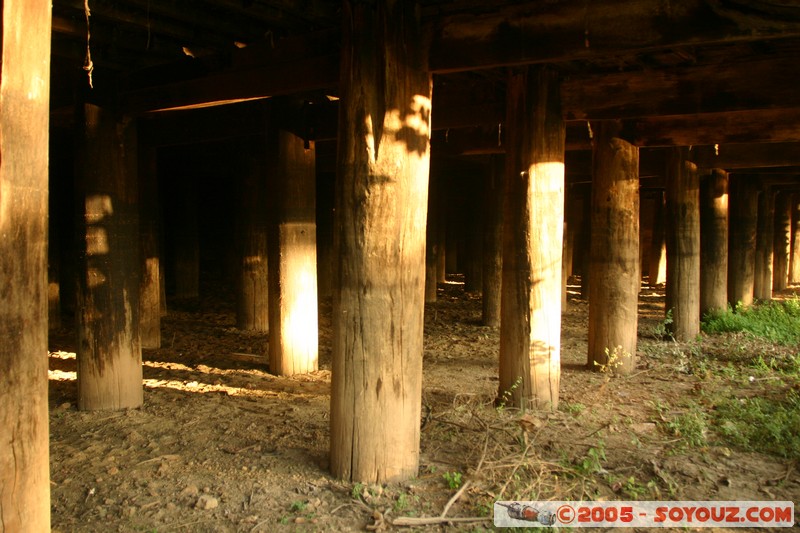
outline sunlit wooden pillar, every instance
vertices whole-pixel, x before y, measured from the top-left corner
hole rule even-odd
[[[114,111],[90,104],[78,107],[79,146],[76,164],[76,189],[79,206],[78,233],[81,242],[77,318],[78,342],[77,351],[78,407],[83,410],[116,409],[137,407],[142,404],[143,394],[141,351],[139,332],[139,297],[141,273],[137,177],[137,154],[136,123],[130,118],[117,116]]]
[[[140,289],[140,302],[139,307],[141,347],[149,349],[156,349],[161,347],[161,276],[162,278],[159,240],[161,235],[159,190],[158,179],[158,148],[140,140],[138,147],[139,205],[142,275]]]
[[[341,105],[339,119],[335,251],[336,272],[332,314],[331,469],[334,476],[359,482],[380,483],[417,477],[419,470],[426,220],[428,186],[432,79],[427,67],[418,9],[414,2],[344,0],[340,78]]]
[[[238,203],[235,238],[238,263],[236,301],[236,324],[238,329],[262,332],[270,331],[269,315],[268,218],[267,170],[261,138],[253,138],[240,141],[239,153],[242,160],[238,191]]]
[[[24,2],[5,2],[1,13],[2,51],[0,58],[0,127],[0,247],[0,531],[27,533],[50,531],[49,441],[47,352],[48,346],[47,254],[48,194],[48,146],[50,75],[51,2],[42,0],[28,0]]]
[[[800,194],[796,193],[792,195],[791,208],[791,225],[792,229],[791,236],[791,249],[789,275],[789,283],[794,284],[800,283]]]
[[[591,243],[590,262],[588,367],[593,370],[600,370],[608,364],[618,373],[629,374],[634,370],[637,341],[639,275],[639,149],[619,137],[619,124],[610,122],[594,124],[591,218]]]
[[[724,169],[710,169],[702,175],[700,185],[700,248],[701,252],[700,263],[700,308],[701,316],[712,311],[723,311],[727,308],[728,266],[728,228],[729,224],[728,175]]]
[[[667,222],[665,228],[667,255],[666,301],[665,306],[666,313],[671,313],[672,321],[668,326],[673,336],[680,341],[693,340],[700,333],[700,235],[699,178],[696,165],[687,159],[688,147],[672,147],[669,151],[666,173],[666,208]]]
[[[782,290],[786,289],[788,281],[791,237],[791,227],[792,197],[791,193],[783,192],[778,192],[775,199],[774,244],[773,290]]]
[[[730,202],[729,217],[729,252],[728,275],[728,303],[734,308],[740,303],[746,307],[753,303],[755,272],[755,255],[758,203],[758,192],[752,176],[734,175],[729,178],[729,198]]]
[[[509,73],[507,85],[505,205],[499,372],[499,401],[525,409],[557,409],[559,397],[560,363],[562,246],[564,214],[564,187],[565,125],[562,117],[558,75],[552,70],[542,67],[529,67]]]
[[[759,192],[755,260],[754,293],[754,298],[764,301],[771,300],[772,296],[773,249],[774,239],[775,193],[771,186],[763,186]]]
[[[505,157],[501,155],[493,155],[490,159],[488,171],[488,179],[484,182],[483,201],[484,224],[483,243],[483,267],[482,316],[482,324],[486,326],[499,327],[501,318],[502,270],[503,248],[503,218]]]
[[[659,191],[656,195],[651,214],[652,218],[652,224],[651,243],[649,251],[648,274],[649,286],[653,288],[662,285],[666,282],[666,246],[664,229],[665,223],[665,198],[664,191]]]
[[[269,353],[271,373],[284,376],[312,372],[318,370],[318,319],[316,235],[315,178],[315,152],[313,142],[307,142],[295,134],[272,126],[267,136],[267,153],[272,156],[268,162],[272,207],[268,242],[270,270],[269,283],[269,316],[270,326]]]

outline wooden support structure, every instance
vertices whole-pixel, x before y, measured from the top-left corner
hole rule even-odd
[[[156,349],[161,347],[161,326],[162,294],[161,289],[162,269],[160,249],[161,223],[161,213],[159,197],[158,170],[158,148],[141,141],[141,134],[138,146],[139,209],[142,270],[139,311],[141,347],[148,349]]]
[[[741,175],[730,176],[729,183],[730,206],[729,213],[729,252],[728,275],[728,303],[735,309],[739,304],[749,306],[753,303],[755,274],[755,254],[758,205],[758,195],[753,176]]]
[[[666,298],[665,308],[668,316],[671,312],[672,320],[669,329],[677,341],[688,341],[693,339],[700,333],[700,212],[699,179],[696,165],[687,159],[689,148],[675,147],[670,149],[667,169],[666,205],[667,219],[666,229],[667,267]]]
[[[649,286],[653,288],[662,285],[666,282],[666,253],[665,230],[665,198],[664,191],[658,191],[655,198],[654,207],[652,214],[653,220],[652,227],[650,251],[648,265],[648,278]]]
[[[501,317],[502,272],[503,250],[503,216],[505,172],[505,157],[500,155],[492,155],[489,160],[488,177],[484,184],[483,199],[484,230],[483,237],[483,260],[482,325],[494,327],[500,327]]]
[[[23,2],[5,2],[1,16],[2,50],[0,65],[0,189],[2,193],[0,200],[0,331],[0,531],[32,533],[50,530],[49,438],[47,357],[48,341],[47,261],[48,187],[48,137],[50,90],[50,40],[51,6],[48,0],[31,0]]]
[[[382,0],[372,3],[344,0],[342,14],[343,26],[338,165],[334,258],[336,269],[332,317],[331,470],[336,477],[375,484],[418,476],[419,460],[423,341],[426,212],[430,155],[429,151],[432,80],[423,51],[421,29],[414,2],[393,2]]]
[[[557,409],[559,397],[560,365],[562,245],[563,240],[565,127],[561,113],[558,74],[545,67],[532,67],[509,73],[507,85],[507,138],[504,228],[499,375],[499,401],[525,409]]]
[[[729,216],[728,187],[728,173],[722,169],[711,169],[701,177],[700,190],[700,308],[701,316],[709,312],[724,311],[728,304],[727,292],[728,282],[728,220]]]
[[[757,231],[756,238],[754,280],[754,298],[764,301],[772,300],[773,264],[774,226],[775,208],[775,192],[771,186],[763,185],[759,193],[758,200]]]
[[[483,172],[470,171],[465,177],[466,196],[465,201],[466,214],[465,219],[465,234],[464,275],[465,283],[464,287],[466,292],[480,294],[483,288],[482,276],[483,272],[483,238],[484,230],[483,193],[485,176]]]
[[[789,284],[795,284],[800,283],[800,194],[794,192],[791,204],[792,208],[791,217],[792,230],[791,241],[791,256],[789,278]]]
[[[593,370],[609,369],[626,375],[632,372],[636,364],[638,312],[638,296],[640,284],[639,247],[639,206],[638,149],[619,137],[618,123],[598,123],[594,128],[594,170],[592,178],[590,269],[588,367]]]
[[[774,256],[773,281],[773,290],[783,290],[787,288],[788,280],[790,257],[791,235],[792,194],[787,192],[782,192],[778,191],[775,201],[774,240],[773,250]]]
[[[239,153],[241,161],[241,168],[238,191],[237,227],[235,239],[236,245],[237,270],[235,278],[237,283],[236,298],[236,325],[238,329],[262,332],[270,332],[269,313],[268,217],[267,169],[263,154],[263,136],[245,139],[240,141]]]
[[[315,191],[316,187],[314,145],[292,133],[278,128],[277,124],[270,124],[267,137],[270,177],[271,219],[267,241],[269,260],[269,312],[270,332],[269,347],[270,373],[283,376],[312,372],[318,370],[318,318]]]
[[[78,343],[77,353],[78,407],[83,410],[118,409],[139,407],[143,400],[141,348],[139,335],[140,245],[137,180],[137,142],[135,121],[127,117],[118,117],[114,111],[91,104],[85,104],[79,107],[79,147],[76,162],[76,188],[79,207],[78,234],[81,241],[77,317]]]
[[[319,299],[326,299],[331,297],[333,292],[333,249],[334,193],[335,175],[331,173],[324,173],[317,171],[316,217],[317,225],[317,290]],[[319,142],[315,147],[317,151],[316,156],[318,164],[319,154]]]
[[[442,205],[437,196],[443,193],[437,179],[436,181],[432,174],[429,181],[428,203],[426,231],[426,263],[425,286],[425,303],[433,303],[437,301],[439,253],[441,253],[437,239],[439,216],[438,210]]]
[[[169,219],[174,238],[170,240],[172,255],[172,265],[174,297],[184,303],[195,304],[199,301],[200,291],[200,248],[198,203],[199,199],[198,185],[188,176],[182,174],[176,177],[176,183],[172,196],[168,199],[171,212]]]

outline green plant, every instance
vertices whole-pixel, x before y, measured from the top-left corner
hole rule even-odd
[[[671,326],[674,322],[672,309],[667,309],[664,320],[660,322],[653,327],[652,335],[659,340],[669,339],[674,340],[671,329]]]
[[[704,316],[702,323],[702,330],[709,334],[729,332],[744,332],[749,335],[783,345],[796,345],[800,343],[800,300],[796,297],[785,301],[773,301],[761,303],[746,307],[739,304],[734,308],[710,313]]]
[[[361,495],[363,492],[364,488],[364,484],[363,484],[359,482],[355,482],[351,490],[351,495],[352,499],[356,499],[356,500],[360,499]]]
[[[706,413],[692,402],[687,412],[681,414],[666,422],[666,426],[673,435],[680,438],[685,445],[692,447],[698,447],[707,445],[707,432],[708,426]]]
[[[299,500],[293,502],[292,503],[289,510],[296,513],[302,511],[307,507],[307,503]]]
[[[749,451],[764,452],[795,460],[800,458],[800,393],[791,391],[778,399],[760,397],[746,398],[728,398],[719,403],[714,413],[715,430],[730,444]]]
[[[504,391],[500,396],[497,403],[496,410],[501,413],[505,408],[507,404],[511,399],[514,391],[522,384],[522,378],[520,375],[515,381],[508,390]]]
[[[605,472],[602,462],[606,460],[605,447],[604,441],[600,440],[597,445],[589,448],[584,457],[580,458],[573,468],[579,474],[587,477],[599,473]]]
[[[576,417],[580,416],[582,412],[586,409],[585,405],[579,402],[572,403],[568,402],[562,402],[559,406],[559,408],[567,412],[571,415]]]
[[[442,477],[446,482],[451,490],[458,489],[462,484],[462,476],[461,472],[453,471],[455,472],[445,472]]]

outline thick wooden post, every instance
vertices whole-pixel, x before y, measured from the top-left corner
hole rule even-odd
[[[0,197],[0,340],[0,531],[28,533],[50,531],[50,512],[47,351],[48,345],[47,255],[48,187],[48,145],[50,73],[51,2],[42,0],[29,0],[24,2],[5,2],[1,13],[2,51],[0,58]]]
[[[700,232],[699,179],[696,165],[687,160],[688,147],[674,147],[669,150],[666,177],[666,204],[667,222],[665,230],[667,251],[667,278],[665,311],[672,314],[672,321],[669,326],[672,334],[679,341],[693,340],[700,333]]]
[[[76,171],[78,200],[81,212],[78,220],[81,243],[77,314],[78,346],[77,350],[78,408],[85,410],[132,408],[142,405],[143,395],[141,349],[139,333],[140,243],[138,217],[136,123],[127,117],[117,117],[112,111],[90,104],[79,107],[81,132]]]
[[[729,186],[730,194],[729,258],[728,271],[728,303],[734,308],[739,304],[749,306],[753,303],[755,272],[755,254],[758,202],[758,194],[750,176],[735,175],[730,178]]]
[[[483,195],[484,200],[483,209],[484,215],[483,260],[482,325],[499,328],[501,320],[502,266],[503,250],[503,213],[504,193],[505,157],[500,155],[493,155],[490,160],[489,167],[489,175],[485,183]]]
[[[333,352],[331,406],[331,469],[335,476],[355,481],[375,483],[412,478],[418,474],[420,429],[423,335],[426,213],[428,184],[432,80],[426,62],[415,3],[384,0],[369,3],[345,0],[343,4],[343,36],[340,90],[342,94],[339,125],[337,202],[335,232],[336,284],[333,300]]]
[[[792,197],[791,206],[792,206],[791,217],[791,224],[792,228],[791,239],[791,247],[789,277],[789,284],[800,284],[800,194],[795,193]]]
[[[700,232],[701,261],[700,270],[700,308],[701,316],[712,311],[723,311],[727,308],[728,264],[728,173],[722,169],[712,169],[701,177]]]
[[[161,347],[161,310],[162,306],[160,246],[159,242],[161,233],[157,153],[157,147],[147,145],[140,141],[138,153],[140,237],[141,246],[142,272],[139,309],[141,346],[148,349],[156,349]]]
[[[754,297],[759,300],[767,301],[772,299],[772,287],[774,228],[775,206],[775,192],[770,186],[763,186],[759,194],[757,224],[754,290]]]
[[[653,228],[651,238],[651,243],[648,266],[648,272],[649,286],[654,288],[666,282],[666,253],[665,230],[665,196],[663,190],[656,195],[656,199],[654,203],[655,208],[652,213],[653,219]]]
[[[773,285],[773,290],[783,290],[787,288],[789,269],[789,262],[791,238],[791,230],[792,194],[784,192],[779,192],[775,198],[774,254]]]
[[[592,234],[592,206],[593,188],[591,184],[585,192],[582,207],[582,219],[579,239],[581,280],[580,291],[580,295],[581,299],[588,301],[590,293],[590,286],[592,259],[591,258]]]
[[[174,297],[185,304],[195,305],[199,300],[200,268],[199,210],[198,204],[199,200],[198,184],[194,182],[190,176],[183,174],[177,176],[177,185],[171,199],[169,208],[175,211],[170,218],[173,226],[172,252],[174,279]]]
[[[482,195],[484,187],[483,183],[486,178],[481,172],[476,175],[471,173],[465,177],[466,195],[465,203],[467,216],[465,218],[465,259],[464,264],[465,292],[480,293],[483,287],[482,277],[483,273],[483,231],[484,219]]]
[[[270,268],[269,309],[270,331],[269,348],[271,373],[284,376],[312,372],[318,370],[318,321],[315,188],[316,189],[314,144],[306,142],[295,134],[272,126],[267,136],[267,154],[276,154],[269,163],[273,207],[268,242]]]
[[[558,75],[545,67],[530,67],[509,75],[507,89],[507,112],[506,185],[499,374],[499,401],[525,409],[556,409],[559,401],[560,361],[562,251],[564,212],[564,187],[565,125],[562,119]]]
[[[333,290],[333,224],[335,173],[318,173],[317,178],[316,210],[317,232],[317,287],[319,299],[331,298]]]
[[[600,123],[594,126],[591,219],[591,252],[590,260],[591,282],[589,288],[589,325],[588,366],[594,370],[600,370],[608,364],[615,372],[628,374],[634,370],[637,341],[639,276],[639,149],[619,137],[618,123]]]
[[[426,264],[425,287],[425,303],[433,303],[437,301],[438,278],[438,272],[439,256],[440,252],[437,239],[439,218],[438,213],[441,204],[438,200],[438,195],[442,192],[439,183],[431,176],[429,183],[426,236]]]
[[[236,254],[238,261],[236,304],[236,315],[237,329],[264,332],[270,331],[269,317],[268,258],[268,216],[267,173],[263,155],[264,151],[258,139],[242,140],[241,153],[243,160],[239,193],[239,205],[236,236]]]

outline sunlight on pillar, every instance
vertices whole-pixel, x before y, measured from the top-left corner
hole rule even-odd
[[[318,320],[316,266],[315,248],[307,245],[303,249],[295,253],[293,258],[288,258],[286,281],[287,285],[285,293],[292,296],[286,303],[286,319],[283,325],[282,343],[287,354],[291,354],[290,360],[295,368],[304,372],[317,368],[318,350]]]

